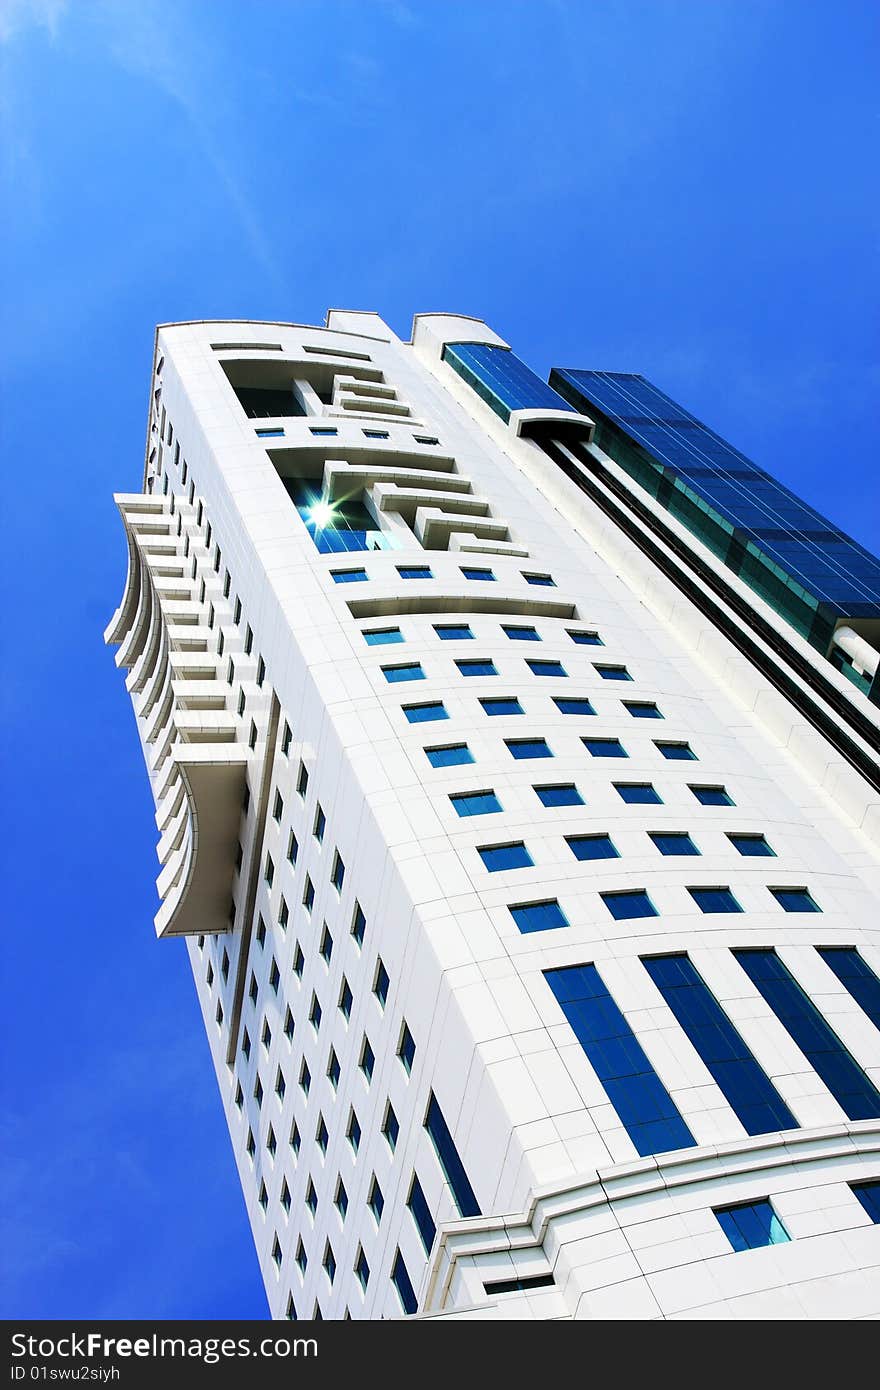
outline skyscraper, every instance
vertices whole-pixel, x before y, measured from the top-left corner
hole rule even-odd
[[[273,1317],[721,1318],[880,1315],[880,848],[878,661],[880,563],[639,376],[558,369],[545,384],[482,321],[451,315],[418,315],[406,344],[375,314],[332,311],[325,327],[253,322],[185,322],[156,331],[143,491],[117,496],[130,554],[125,594],[106,634],[125,670],[157,809],[161,937],[185,937]]]

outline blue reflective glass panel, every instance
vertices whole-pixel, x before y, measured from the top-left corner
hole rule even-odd
[[[627,758],[628,754],[618,739],[598,738],[583,738],[582,742],[589,753],[594,757],[619,758]]]
[[[537,631],[534,627],[517,625],[502,625],[502,629],[509,639],[514,640],[539,641],[541,640]]]
[[[655,741],[655,745],[663,757],[668,760],[697,760],[696,755],[688,743]]]
[[[571,806],[584,804],[582,796],[574,784],[536,786],[534,790],[545,807]]]
[[[640,1156],[693,1146],[695,1141],[629,1025],[608,991],[595,966],[582,965],[544,971],[544,976]]]
[[[539,758],[548,758],[553,756],[549,747],[544,739],[531,739],[527,740],[504,740],[513,758],[519,760]]]
[[[618,892],[601,894],[602,899],[615,921],[657,916],[658,913],[649,896],[644,890],[628,890]]]
[[[417,723],[448,719],[449,715],[442,702],[432,702],[423,704],[403,707],[403,711],[409,723]]]
[[[331,571],[331,576],[334,582],[338,584],[356,582],[363,582],[367,580],[367,573],[365,569],[351,569],[342,571]]]
[[[390,628],[364,631],[363,636],[368,645],[381,645],[399,643],[405,641],[399,628]]]
[[[793,913],[817,913],[821,910],[806,888],[780,888],[769,889],[773,896],[786,912]]]
[[[530,659],[526,662],[532,673],[538,676],[564,677],[568,674],[561,662],[553,660],[546,660]]]
[[[493,581],[495,577],[491,569],[475,567],[461,567],[461,573],[468,581]]]
[[[608,834],[593,834],[589,835],[566,837],[566,842],[577,860],[583,862],[593,860],[615,858],[619,857],[619,852]]]
[[[569,630],[568,634],[574,643],[582,645],[604,645],[603,641],[596,631],[579,631]]]
[[[714,1214],[733,1248],[736,1252],[787,1242],[790,1238],[767,1200],[763,1200],[716,1210]]]
[[[432,577],[432,573],[429,567],[425,566],[398,566],[397,571],[401,578],[408,579],[426,579]]]
[[[390,683],[398,683],[408,681],[425,679],[425,673],[419,663],[409,663],[409,664],[392,667],[383,667],[382,670],[386,680]]]
[[[643,960],[645,967],[670,1009],[749,1135],[774,1132],[797,1127],[797,1122],[686,954]]]
[[[880,1118],[880,1093],[773,950],[739,950],[732,952],[769,1006],[851,1120]]]
[[[436,1234],[436,1227],[418,1177],[414,1174],[407,1203],[425,1250],[426,1255],[430,1253]]]
[[[626,668],[622,666],[600,665],[595,665],[594,668],[601,678],[606,680],[623,681],[631,681],[632,677]]]
[[[651,832],[650,838],[660,853],[665,856],[697,856],[700,852],[690,836],[684,832]]]
[[[628,804],[662,804],[662,799],[651,784],[615,784],[615,789],[623,801]]]
[[[691,786],[691,791],[700,804],[707,806],[731,806],[735,804],[733,800],[724,787],[712,786]]]
[[[493,791],[480,791],[480,792],[457,794],[450,797],[453,806],[459,816],[464,817],[501,811],[503,807]]]
[[[871,1219],[876,1224],[880,1224],[880,1182],[868,1182],[851,1184],[851,1190]]]
[[[521,933],[526,934],[538,931],[549,930],[570,925],[556,899],[549,901],[511,906],[509,909]]]
[[[462,659],[455,662],[462,676],[494,676],[498,674],[493,662],[489,659]]]
[[[436,1153],[460,1215],[466,1217],[481,1215],[481,1210],[435,1096],[432,1091],[425,1121],[425,1127],[434,1145]]]
[[[774,857],[774,852],[763,835],[728,833],[727,838],[742,857]]]
[[[522,715],[524,711],[520,703],[516,697],[498,697],[492,698],[486,697],[480,699],[480,703],[487,715],[491,716],[514,715]]]
[[[443,747],[425,749],[426,754],[432,766],[437,767],[474,763],[474,757],[466,744],[457,744]]]
[[[397,1249],[392,1268],[391,1278],[400,1299],[401,1305],[406,1315],[411,1315],[416,1313],[418,1309],[418,1302],[400,1250]]]
[[[656,704],[651,702],[624,702],[624,706],[632,717],[647,719],[662,719],[663,716]]]
[[[464,640],[473,639],[473,634],[470,628],[467,624],[457,624],[439,625],[435,624],[434,629],[438,637],[442,640]]]
[[[442,357],[506,424],[509,420],[511,412],[526,408],[541,408],[553,410],[572,411],[572,407],[509,349],[492,344],[459,342],[445,344]]]
[[[596,712],[589,700],[585,698],[575,697],[553,697],[554,704],[562,714],[571,715],[593,716]]]
[[[504,845],[479,847],[478,852],[486,869],[490,872],[496,872],[533,866],[533,861],[528,851],[522,842]]]
[[[855,948],[817,948],[821,957],[856,1001],[878,1029],[880,1029],[880,981]]]
[[[728,887],[689,887],[688,891],[703,913],[742,913],[742,908]]]

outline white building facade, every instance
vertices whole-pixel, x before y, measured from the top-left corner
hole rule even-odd
[[[594,417],[542,383],[483,322],[452,315],[420,315],[406,344],[375,314],[330,311],[326,327],[246,322],[177,323],[157,330],[143,492],[117,495],[130,553],[125,593],[106,634],[126,675],[157,810],[161,937],[185,937],[273,1318],[855,1318],[880,1316],[880,709],[876,703],[877,633],[869,575],[861,608],[834,616],[822,652],[597,444]]]

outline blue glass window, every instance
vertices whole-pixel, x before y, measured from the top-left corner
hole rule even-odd
[[[368,1196],[368,1205],[378,1225],[381,1220],[381,1216],[384,1209],[384,1197],[378,1182],[375,1176],[373,1176]]]
[[[331,576],[336,584],[355,582],[364,582],[368,578],[366,570],[362,568],[331,571]]]
[[[469,581],[492,581],[496,579],[491,569],[478,567],[466,567],[462,566],[461,571],[462,575]]]
[[[662,855],[669,856],[687,855],[692,856],[699,855],[700,851],[686,832],[651,832],[649,837]]]
[[[404,579],[423,579],[432,578],[432,572],[428,566],[422,566],[415,565],[411,566],[398,566],[397,571],[400,577]]]
[[[404,1313],[409,1316],[416,1313],[418,1309],[418,1302],[401,1253],[398,1247],[395,1256],[391,1273],[391,1279],[400,1300]]]
[[[594,965],[581,965],[545,971],[544,976],[637,1151],[642,1156],[693,1146],[694,1139],[629,1025],[608,991]]]
[[[500,802],[492,790],[474,792],[451,795],[450,800],[458,815],[462,817],[498,812],[503,809]]]
[[[455,662],[462,676],[494,676],[498,674],[493,662],[489,659],[460,659]]]
[[[398,683],[408,681],[425,679],[425,674],[420,663],[410,663],[391,667],[382,667],[382,672],[387,682],[392,683]]]
[[[775,1214],[769,1201],[763,1200],[716,1210],[714,1213],[733,1249],[738,1252],[772,1245],[789,1241],[790,1237]]]
[[[584,801],[575,784],[560,784],[558,785],[535,786],[534,790],[545,807],[553,807],[583,805]]]
[[[285,432],[283,428],[278,427],[276,428],[257,428],[256,435],[261,438],[283,437]]]
[[[576,697],[553,697],[553,701],[560,713],[570,715],[593,716],[596,712],[588,698]]]
[[[775,853],[762,834],[741,834],[728,832],[727,837],[739,854],[745,857],[774,857]]]
[[[619,852],[608,834],[592,834],[588,835],[566,837],[566,842],[577,860],[584,861],[614,858],[619,857]]]
[[[554,660],[527,659],[527,664],[534,675],[539,676],[560,677],[564,677],[568,674],[561,662]]]
[[[512,411],[527,408],[543,408],[549,410],[572,411],[572,407],[508,348],[496,344],[461,342],[445,344],[441,357],[489,406],[507,424]]]
[[[651,783],[614,783],[615,789],[623,801],[628,804],[662,804],[662,799]]]
[[[569,926],[568,920],[556,899],[535,903],[512,905],[509,909],[520,932],[524,934]]]
[[[532,626],[502,624],[502,629],[508,638],[512,640],[540,641],[541,639],[536,629]]]
[[[555,582],[550,575],[546,574],[532,573],[527,573],[523,572],[523,577],[529,585],[540,586],[555,587]]]
[[[496,872],[533,866],[533,861],[523,842],[516,842],[504,845],[479,847],[478,852],[486,869],[490,872]]]
[[[362,1289],[366,1291],[370,1275],[370,1268],[363,1247],[359,1245],[355,1266],[355,1272]]]
[[[651,702],[623,702],[624,706],[632,717],[647,719],[661,719],[664,717],[655,703]]]
[[[343,884],[345,869],[344,863],[337,850],[334,855],[331,877],[333,885],[339,893],[341,892]]]
[[[569,630],[568,634],[574,643],[582,645],[605,645],[597,632],[586,630]]]
[[[735,804],[723,786],[691,786],[690,789],[700,804],[707,806],[731,806]]]
[[[743,910],[735,897],[728,887],[689,887],[688,891],[703,913],[739,913]]]
[[[330,427],[310,427],[310,433],[315,436],[337,436],[337,429]]]
[[[796,1128],[797,1122],[686,954],[645,960],[643,964],[680,1025],[749,1135],[754,1135]]]
[[[794,888],[779,887],[771,888],[770,892],[784,910],[789,913],[819,913],[821,909],[806,888]]]
[[[397,1054],[407,1074],[411,1074],[416,1050],[414,1039],[405,1021],[402,1028]]]
[[[588,752],[594,757],[619,758],[627,758],[628,754],[618,739],[610,738],[585,738],[581,739]]]
[[[615,920],[627,920],[647,917],[658,916],[657,910],[645,890],[625,890],[600,894],[604,903]]]
[[[518,715],[524,714],[524,710],[516,697],[486,697],[479,700],[486,714],[491,716]]]
[[[737,949],[732,952],[758,990],[849,1118],[854,1120],[880,1117],[880,1093],[852,1056],[774,951]]]
[[[855,948],[817,948],[819,954],[878,1029],[880,1029],[880,981]]]
[[[626,681],[631,681],[632,677],[625,666],[615,665],[603,665],[595,664],[594,668],[599,676],[605,680]]]
[[[363,632],[364,638],[368,645],[381,645],[404,642],[404,639],[400,629],[396,627],[391,628],[368,630]]]
[[[468,624],[449,624],[441,625],[435,624],[434,629],[438,637],[442,640],[462,640],[473,639],[473,633]]]
[[[436,1234],[436,1227],[418,1177],[414,1174],[409,1193],[407,1204],[419,1233],[426,1254],[430,1253]]]
[[[425,1126],[432,1141],[445,1177],[461,1217],[480,1216],[481,1211],[434,1093],[431,1091]]]
[[[467,744],[462,743],[440,747],[428,748],[424,750],[431,764],[434,768],[461,764],[474,763],[474,758]]]
[[[359,903],[356,902],[352,921],[351,934],[359,948],[362,947],[365,934],[366,924],[365,917]]]
[[[697,760],[697,756],[687,742],[680,742],[655,741],[655,746],[665,759],[684,761]]]
[[[404,706],[403,711],[409,723],[417,723],[448,719],[449,715],[441,701],[437,701],[416,705]]]
[[[373,991],[383,1009],[386,1003],[390,986],[390,979],[384,964],[380,958],[377,963],[376,974]]]
[[[513,758],[519,760],[539,758],[548,758],[554,756],[543,738],[535,739],[505,740],[506,745]]]
[[[385,1116],[382,1127],[382,1131],[387,1141],[392,1152],[396,1149],[397,1142],[399,1135],[400,1125],[392,1106],[389,1102],[386,1109]]]
[[[871,1219],[876,1224],[880,1224],[880,1182],[855,1183],[851,1184],[851,1190]]]
[[[390,434],[386,431],[365,429],[363,431],[364,436],[368,438],[381,439],[388,439]]]

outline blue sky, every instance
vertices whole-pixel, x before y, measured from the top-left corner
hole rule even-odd
[[[183,946],[153,940],[155,823],[127,695],[101,635],[122,591],[127,557],[111,493],[140,487],[153,326],[160,320],[249,317],[321,323],[327,306],[376,309],[405,337],[414,311],[453,310],[486,318],[537,371],[555,365],[640,371],[871,548],[877,540],[877,297],[876,83],[880,13],[875,3],[749,0],[311,0],[119,0],[1,0],[2,422],[5,509],[2,728],[6,742],[4,996],[2,1315],[8,1317],[265,1317],[266,1307]]]

